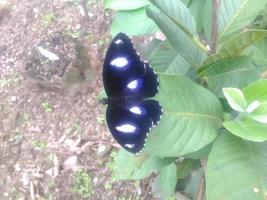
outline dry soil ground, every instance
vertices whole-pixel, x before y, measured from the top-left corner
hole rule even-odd
[[[139,199],[149,199],[145,186],[141,187],[138,182],[129,182],[113,181],[109,165],[116,149],[116,144],[109,135],[104,122],[104,108],[98,104],[97,97],[101,89],[101,71],[104,52],[109,40],[110,12],[105,12],[101,1],[87,0],[10,0],[3,18],[0,22],[0,199],[24,200],[33,199],[43,200],[104,199],[110,200]]]

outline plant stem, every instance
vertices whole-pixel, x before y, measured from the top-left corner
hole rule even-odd
[[[201,178],[199,186],[196,197],[196,200],[203,200],[205,195],[205,178],[203,178],[205,177]]]
[[[211,49],[210,51],[213,55],[216,51],[217,44],[218,30],[218,15],[220,3],[220,0],[213,0],[212,3],[212,25],[211,42]]]

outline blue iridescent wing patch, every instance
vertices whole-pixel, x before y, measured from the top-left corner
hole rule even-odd
[[[144,148],[148,132],[158,123],[162,114],[162,109],[158,101],[145,99],[155,96],[158,91],[159,85],[158,77],[148,63],[142,61],[135,49],[130,38],[125,33],[119,33],[112,41],[107,51],[105,58],[103,69],[103,81],[105,90],[108,97],[105,101],[108,105],[106,113],[106,118],[107,124],[112,135],[121,146],[130,152],[135,153],[139,153]]]

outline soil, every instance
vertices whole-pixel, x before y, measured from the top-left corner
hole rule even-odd
[[[117,152],[118,146],[112,138],[106,128],[104,120],[105,108],[98,103],[97,98],[102,89],[101,72],[105,49],[110,40],[109,31],[112,12],[103,10],[103,1],[89,0],[10,0],[4,9],[0,10],[0,133],[0,200],[36,200],[101,199],[113,200],[140,199],[152,199],[148,192],[149,188],[143,183],[128,181],[114,181],[110,168],[113,156]],[[86,178],[80,180],[81,176]]]

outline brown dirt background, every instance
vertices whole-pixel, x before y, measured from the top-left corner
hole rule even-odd
[[[101,73],[105,50],[110,40],[109,30],[112,13],[103,9],[103,2],[94,0],[10,0],[7,6],[0,16],[0,200],[22,200],[35,199],[39,200],[102,199],[112,200],[141,199],[151,199],[145,182],[114,181],[110,168],[110,164],[118,146],[113,140],[105,126],[104,117],[105,108],[98,103],[97,98],[102,88]],[[82,169],[91,177],[90,197],[85,198],[74,191],[75,185],[75,173]],[[41,58],[36,49],[41,46],[59,56],[59,60],[54,62]]]

